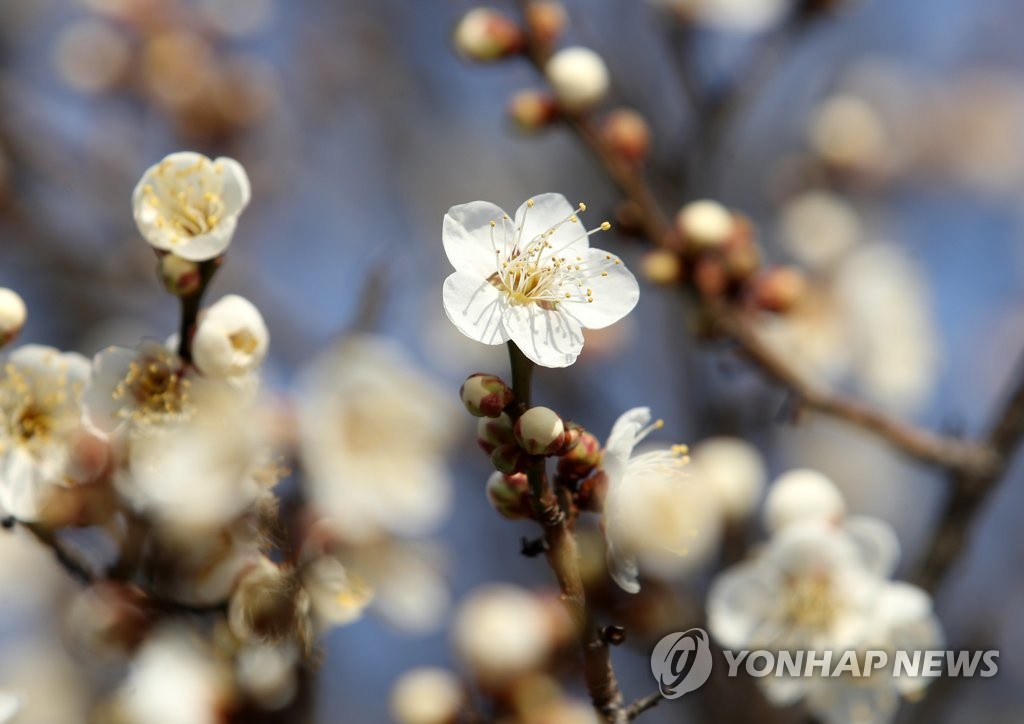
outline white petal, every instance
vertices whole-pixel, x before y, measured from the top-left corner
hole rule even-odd
[[[184,243],[175,243],[163,248],[172,250],[178,256],[190,261],[205,261],[219,256],[225,252],[230,244],[237,225],[237,218],[232,216],[226,216],[208,233],[188,238]]]
[[[505,305],[501,293],[491,284],[479,276],[463,271],[456,271],[445,280],[443,287],[443,301],[446,314],[458,330],[471,339],[490,345],[502,344],[508,340],[503,324],[503,309]]]
[[[560,194],[546,193],[534,197],[529,201],[520,206],[515,215],[515,227],[521,229],[520,236],[523,245],[546,233],[554,227],[558,227],[548,238],[551,245],[551,252],[559,255],[580,254],[589,247],[589,241],[582,220],[577,217],[577,207],[573,206]],[[575,222],[569,219],[577,218]]]
[[[629,458],[640,437],[641,430],[651,423],[651,411],[649,407],[635,407],[620,415],[614,424],[605,444],[605,456],[602,466],[613,480],[620,477]],[[609,463],[613,463],[613,468],[609,470]]]
[[[494,248],[504,249],[506,234],[511,242],[513,233],[511,222],[502,220],[508,215],[499,207],[489,202],[476,201],[452,207],[444,217],[442,240],[447,257],[456,271],[468,272],[486,279],[497,270],[497,255]],[[496,222],[497,226],[493,229],[490,222]]]
[[[898,539],[892,528],[883,520],[866,516],[852,516],[847,518],[843,526],[862,554],[862,563],[874,574],[884,578],[893,574],[900,557],[900,547]]]
[[[534,304],[506,306],[503,323],[508,335],[528,358],[537,364],[545,367],[558,368],[569,366],[575,362],[583,347],[584,341],[580,324],[559,310],[544,310]]]
[[[597,249],[590,249],[583,255],[585,267],[606,272],[608,276],[601,276],[600,271],[591,276],[585,283],[592,292],[592,302],[588,302],[585,294],[576,295],[560,304],[568,314],[572,315],[584,328],[599,329],[609,326],[626,316],[636,305],[639,298],[639,286],[633,274],[622,263],[614,264],[615,256],[610,261],[608,252]]]
[[[33,522],[37,520],[41,512],[51,485],[44,481],[40,471],[29,453],[20,447],[12,447],[4,457],[2,471],[0,471],[0,507],[8,514],[22,521]]]
[[[221,193],[223,202],[225,206],[225,213],[230,216],[235,216],[241,213],[248,205],[251,199],[251,185],[247,174],[243,166],[237,161],[228,157],[219,157],[213,162],[216,168],[222,169],[222,186]]]
[[[619,587],[628,593],[635,594],[641,590],[638,579],[639,571],[636,556],[624,554],[615,547],[610,537],[607,542],[606,560],[610,576]]]
[[[84,392],[83,399],[85,421],[97,430],[106,433],[111,433],[121,425],[122,421],[117,414],[126,402],[115,398],[115,388],[127,375],[131,364],[136,358],[136,352],[130,349],[112,346],[100,351],[94,358],[94,370],[93,375]]]
[[[758,562],[739,564],[718,577],[711,587],[708,598],[708,624],[711,632],[723,647],[731,649],[743,649],[760,642],[755,641],[758,631],[771,617],[771,610],[778,600],[779,579],[774,573]]]

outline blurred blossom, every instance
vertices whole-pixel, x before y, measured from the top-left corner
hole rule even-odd
[[[81,398],[89,373],[88,360],[76,353],[64,353],[49,347],[25,345],[4,356],[0,390],[0,509],[22,520],[31,521],[38,519],[53,488],[72,485],[76,482],[70,477],[71,445],[81,429]]]
[[[125,78],[128,72],[132,54],[130,42],[122,31],[110,24],[96,20],[84,20],[75,23],[64,30],[58,38],[54,51],[54,64],[62,80],[77,91],[88,93],[96,93],[111,89]]]
[[[47,640],[45,632],[41,631],[30,643],[6,645],[0,658],[0,707],[5,695],[16,698],[20,707],[10,720],[11,724],[54,724],[58,722],[79,722],[84,720],[83,714],[89,708],[89,693],[82,673],[59,644]],[[22,579],[21,585],[32,579]]]
[[[142,75],[146,88],[154,101],[168,110],[181,110],[201,99],[215,75],[216,60],[211,47],[200,35],[184,30],[169,30],[146,40],[142,56]]]
[[[302,377],[298,399],[301,457],[307,476],[308,493],[318,510],[332,521],[339,535],[352,541],[366,541],[388,532],[403,535],[418,535],[436,527],[448,512],[451,500],[451,483],[443,457],[451,444],[457,411],[455,401],[417,367],[391,342],[371,336],[350,336],[312,362]]]
[[[133,191],[132,200],[135,220],[140,232],[149,244],[158,250],[171,252],[189,261],[205,261],[223,254],[231,243],[239,218],[251,200],[251,187],[246,171],[236,160],[224,157],[213,160],[195,152],[178,152],[168,156],[147,170]]]
[[[21,296],[11,289],[5,288],[0,288],[0,349],[14,340],[22,329],[27,319],[27,308]]]
[[[244,127],[261,122],[273,111],[280,101],[281,89],[281,81],[274,67],[258,56],[238,54],[226,57],[220,65],[216,91],[210,101],[216,103],[217,109],[227,122]]]
[[[864,99],[853,95],[835,95],[825,99],[812,114],[809,132],[812,147],[823,161],[840,169],[872,176],[885,175],[893,171],[887,166],[894,157],[888,153],[889,140],[885,123],[875,108]]]
[[[451,608],[451,593],[444,575],[444,559],[441,551],[429,545],[398,542],[392,542],[364,549],[358,548],[351,554],[352,566],[373,585],[376,594],[371,608],[375,614],[399,630],[416,635],[431,633],[441,628]]]
[[[256,701],[261,709],[267,711],[277,711],[287,706],[293,700],[298,689],[296,670],[300,653],[298,647],[287,643],[274,645],[259,643],[250,643],[240,648],[235,658],[235,679],[239,688],[244,695]]]
[[[787,472],[776,479],[772,485],[764,507],[765,528],[774,533],[792,524],[808,520],[824,520],[838,523],[844,517],[846,510],[845,500],[833,482],[827,477],[816,470],[808,469],[798,469]]]
[[[676,14],[681,18],[718,31],[738,33],[756,33],[765,31],[778,24],[792,7],[792,0],[651,0],[653,5],[667,9]]]
[[[447,670],[438,668],[421,668],[408,671],[396,681],[391,691],[390,710],[392,718],[399,724],[446,724],[457,720],[463,707],[466,696],[463,685],[455,674]]]
[[[571,111],[581,111],[599,104],[606,96],[610,87],[610,75],[604,61],[599,54],[589,48],[579,47],[569,47],[557,51],[548,61],[544,69],[545,74],[556,96],[563,107]],[[552,217],[551,222],[558,221]]]
[[[20,696],[10,691],[0,690],[0,724],[11,724],[22,708],[22,700]]]
[[[309,594],[313,613],[322,628],[344,625],[358,620],[367,606],[374,598],[373,588],[359,576],[347,570],[340,561],[330,556],[320,556],[304,565],[301,573],[303,586]]]
[[[874,403],[896,410],[914,410],[927,400],[938,373],[937,331],[931,318],[929,292],[920,272],[902,249],[892,244],[875,243],[857,247],[838,261],[829,277],[818,280],[801,303],[785,315],[765,318],[759,329],[765,341],[813,380],[834,383],[851,376],[859,387]]]
[[[550,654],[556,639],[556,635],[550,610],[534,595],[520,588],[505,584],[491,584],[477,589],[466,598],[459,607],[453,629],[453,640],[455,649],[460,658],[480,681],[486,684],[499,686],[542,665]]]
[[[839,260],[861,242],[863,231],[859,217],[850,203],[839,196],[830,192],[813,190],[803,193],[787,201],[780,214],[779,229],[784,248],[796,261],[813,270],[826,271],[834,267]]]
[[[587,208],[582,204],[574,208],[562,195],[549,193],[532,198],[519,207],[514,219],[492,203],[479,201],[452,207],[445,216],[443,234],[444,249],[455,271],[443,283],[444,308],[450,320],[465,336],[488,345],[497,345],[512,340],[526,356],[538,365],[563,368],[574,363],[583,347],[582,330],[607,327],[631,312],[640,296],[636,280],[617,257],[589,246],[588,235],[611,227],[607,222],[588,233],[577,216]]]
[[[636,446],[652,431],[661,427],[660,420],[652,424],[649,408],[636,408],[621,415],[614,425],[606,443],[601,468],[608,481],[608,490],[604,503],[604,523],[607,539],[609,571],[617,584],[627,592],[636,593],[640,590],[638,561],[664,575],[681,572],[693,566],[694,560],[688,558],[692,548],[698,562],[716,540],[719,522],[717,504],[713,493],[691,479],[686,467],[689,460],[684,445],[634,455]]]
[[[188,630],[178,625],[167,625],[150,636],[133,661],[127,678],[113,698],[114,721],[126,724],[218,724],[230,706],[233,696],[230,672],[214,658],[213,653]]]
[[[729,437],[717,437],[703,440],[692,451],[691,460],[694,477],[709,487],[715,496],[726,518],[732,520],[742,519],[750,514],[759,503],[765,486],[766,473],[765,464],[758,450],[742,439]]]

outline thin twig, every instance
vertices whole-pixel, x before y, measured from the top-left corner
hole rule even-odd
[[[634,720],[639,717],[642,713],[657,706],[664,698],[660,691],[656,691],[635,701],[625,708],[626,717],[630,721]]]

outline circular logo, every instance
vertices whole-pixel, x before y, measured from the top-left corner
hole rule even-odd
[[[702,686],[710,676],[712,660],[708,633],[698,627],[683,632],[671,633],[660,640],[655,647],[651,657],[651,667],[653,675],[658,681],[660,692],[665,699],[675,699]]]

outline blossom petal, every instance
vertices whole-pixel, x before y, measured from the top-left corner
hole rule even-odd
[[[548,238],[551,245],[551,252],[560,255],[579,254],[589,248],[589,240],[583,222],[577,218],[578,209],[569,203],[563,195],[554,193],[546,193],[534,197],[520,206],[515,215],[515,228],[520,229],[519,237],[524,245],[540,236],[551,232]]]
[[[462,334],[476,341],[491,345],[502,344],[509,339],[503,326],[503,313],[504,301],[500,292],[493,285],[476,275],[465,271],[456,271],[445,280],[443,287],[443,302],[445,311],[449,319]]]
[[[847,518],[843,527],[855,543],[861,554],[863,564],[874,574],[883,577],[892,576],[900,557],[900,544],[894,531],[885,521],[867,516],[852,516]]]
[[[208,233],[188,238],[184,243],[173,243],[168,247],[164,247],[180,257],[190,261],[205,261],[219,256],[225,252],[229,246],[237,226],[237,217],[231,216],[226,216]]]
[[[779,577],[758,562],[739,565],[718,577],[710,590],[708,598],[708,624],[711,632],[723,647],[731,649],[743,649],[762,643],[756,640],[763,624],[771,619],[771,610],[778,600]]]
[[[136,359],[136,350],[120,347],[112,346],[98,352],[94,359],[93,377],[86,386],[83,396],[84,418],[86,423],[98,431],[107,434],[112,433],[124,423],[117,414],[125,404],[116,395],[115,391],[118,385],[128,374],[130,366]]]
[[[589,249],[583,256],[584,262],[580,265],[595,272],[588,276],[584,289],[589,290],[591,294],[580,293],[561,303],[567,313],[573,316],[583,327],[591,329],[601,329],[618,321],[627,315],[637,304],[639,297],[639,286],[635,277],[617,258],[599,249]]]
[[[637,407],[624,412],[615,422],[607,439],[602,467],[612,480],[619,479],[633,450],[640,438],[640,431],[651,422],[651,411],[649,407]],[[614,467],[610,471],[608,463],[612,463]]]
[[[582,350],[584,342],[581,326],[572,318],[558,310],[545,310],[533,304],[524,305],[506,305],[503,320],[505,329],[509,336],[526,356],[538,365],[554,368],[566,367],[574,363]]]
[[[640,591],[638,563],[635,556],[624,554],[615,547],[610,537],[607,541],[606,561],[610,576],[621,589],[628,593],[635,594]]]
[[[504,248],[506,236],[512,241],[513,230],[510,221],[502,222],[508,215],[495,204],[483,201],[476,201],[452,207],[444,217],[442,239],[446,255],[456,271],[469,272],[486,279],[497,270],[495,248]],[[491,222],[497,222],[498,226],[492,229]]]
[[[251,199],[251,185],[247,174],[243,166],[237,160],[227,157],[219,157],[214,162],[215,169],[219,171],[222,181],[221,195],[225,208],[225,214],[229,216],[237,216],[247,207]]]

